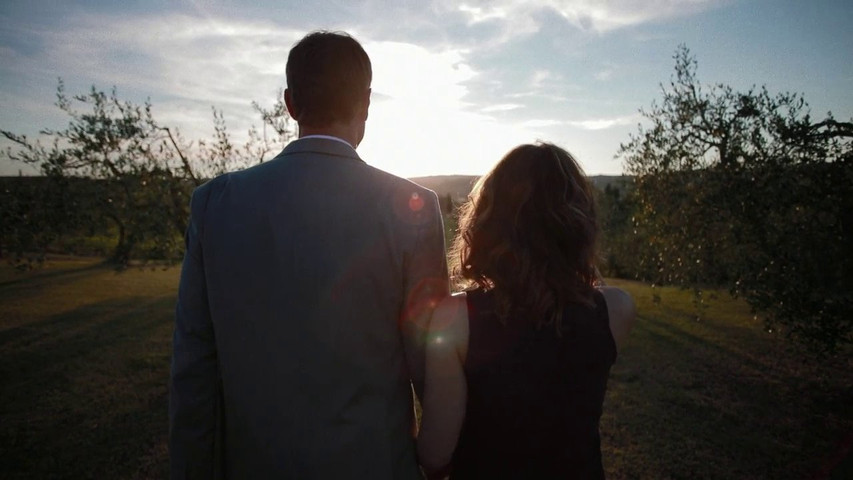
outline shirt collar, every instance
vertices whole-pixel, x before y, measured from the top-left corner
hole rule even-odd
[[[325,139],[334,140],[345,144],[351,148],[355,148],[348,142],[338,137],[334,136],[317,134],[307,135],[299,138],[299,140],[313,138],[321,138]]]

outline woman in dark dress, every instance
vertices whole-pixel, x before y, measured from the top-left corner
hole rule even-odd
[[[462,208],[458,233],[452,248],[453,271],[464,292],[448,298],[438,306],[431,321],[426,356],[426,380],[421,433],[418,439],[418,453],[425,472],[432,478],[603,478],[598,427],[609,370],[635,318],[634,303],[624,290],[603,286],[594,265],[598,230],[592,188],[572,155],[551,144],[521,145],[508,153],[475,187],[470,201]]]

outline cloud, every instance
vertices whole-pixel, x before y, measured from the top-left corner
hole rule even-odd
[[[532,73],[529,83],[530,88],[539,89],[543,87],[546,83],[550,83],[559,82],[562,78],[562,76],[548,70],[537,70]]]
[[[0,55],[15,62],[2,67],[48,85],[48,93],[55,87],[55,74],[65,77],[68,94],[80,93],[93,84],[104,91],[116,84],[120,97],[139,102],[150,95],[155,116],[161,123],[179,128],[186,140],[208,139],[212,133],[211,105],[222,110],[235,144],[243,143],[248,126],[261,123],[250,105],[253,99],[264,105],[272,104],[279,89],[285,85],[285,69],[288,50],[306,31],[273,25],[267,21],[168,13],[134,17],[83,13],[68,17],[60,27],[46,28],[36,33],[43,48],[26,56],[10,48],[0,49]],[[483,172],[510,147],[527,139],[528,132],[497,121],[488,114],[520,106],[504,104],[482,113],[467,102],[470,82],[480,74],[469,64],[468,51],[459,47],[425,47],[411,43],[375,40],[349,29],[359,38],[372,59],[374,70],[373,97],[365,142],[358,151],[373,165],[406,176],[439,172]],[[48,117],[34,108],[16,104],[18,113],[31,112],[31,116]],[[9,113],[0,112],[0,124],[13,122]],[[31,123],[43,125],[50,122],[42,118]]]
[[[254,100],[267,107],[283,85],[287,51],[307,31],[275,24],[265,19],[252,20],[219,16],[160,12],[137,16],[77,13],[52,26],[34,26],[38,47],[26,50],[0,45],[0,58],[8,60],[3,66],[5,99],[37,84],[40,93],[32,94],[30,103],[9,102],[10,109],[0,110],[0,126],[25,125],[14,116],[23,115],[31,125],[52,125],[59,118],[51,104],[57,74],[65,78],[68,94],[84,93],[92,83],[104,91],[116,84],[120,98],[140,102],[150,95],[155,118],[167,125],[178,127],[186,140],[207,139],[212,133],[211,105],[222,110],[235,144],[241,144],[250,125],[261,121],[249,104]],[[469,43],[393,41],[363,25],[361,29],[347,28],[363,43],[374,65],[373,93],[367,135],[359,151],[368,163],[400,175],[409,176],[443,173],[484,173],[511,147],[540,138],[539,129],[567,124],[548,113],[535,113],[532,107],[543,99],[553,105],[569,87],[558,72],[544,69],[519,73],[519,94],[502,93],[500,97],[480,95],[480,103],[472,103],[480,87],[499,88],[506,80],[489,70],[479,71],[474,55],[481,50]],[[519,110],[540,116],[529,120],[500,113]],[[485,11],[481,24],[506,21],[499,16],[489,17]],[[12,77],[17,90],[12,90],[7,79]],[[457,12],[455,23],[466,17]],[[40,111],[39,102],[44,102],[44,112]]]
[[[373,91],[388,99],[402,101],[410,105],[423,106],[434,109],[458,107],[468,93],[466,83],[476,77],[477,73],[466,61],[467,50],[450,47],[443,50],[433,50],[409,43],[368,41],[364,45],[371,58],[374,75]]]
[[[615,74],[620,71],[620,65],[606,60],[604,60],[599,70],[594,73],[593,76],[596,80],[603,81],[609,81],[613,79]]]
[[[358,151],[369,164],[406,176],[430,175],[437,172],[475,174],[483,174],[510,148],[533,138],[532,134],[523,128],[500,121],[488,114],[522,108],[520,104],[507,103],[491,105],[479,110],[469,103],[470,84],[482,75],[468,63],[468,51],[460,48],[430,49],[403,42],[365,41],[365,48],[371,56],[374,69],[374,96],[371,104],[365,139]]]
[[[521,125],[524,128],[533,129],[556,126],[564,124],[565,122],[559,120],[553,119],[533,119],[522,122]]]
[[[458,8],[459,11],[469,16],[469,24],[475,24],[495,19],[502,20],[506,19],[507,15],[506,9],[500,6],[495,8],[487,9],[479,7],[473,7],[466,4],[461,4]]]
[[[505,94],[507,98],[518,99],[532,98],[535,99],[543,99],[551,102],[562,103],[569,101],[569,97],[563,96],[561,95],[545,93],[541,91],[526,90],[524,91]],[[569,87],[574,87],[570,85]]]
[[[91,20],[100,24],[101,35],[89,34],[94,29],[76,29],[68,35],[69,47],[65,53],[79,59],[84,56],[94,58],[116,58],[125,68],[112,70],[94,69],[104,75],[118,78],[122,84],[138,82],[145,87],[157,87],[177,96],[201,100],[217,104],[248,104],[253,96],[271,94],[284,85],[284,71],[287,53],[292,45],[305,32],[278,28],[264,22],[250,22],[176,15],[161,17],[151,17],[118,22],[113,19]],[[123,57],[125,51],[132,51],[139,60],[127,62]],[[98,41],[103,34],[110,42]],[[130,75],[120,76],[123,69]]]
[[[507,103],[505,104],[496,104],[484,107],[480,109],[480,113],[504,112],[519,109],[525,106],[520,104],[514,103]]]
[[[293,43],[303,35],[303,31],[279,27],[265,21],[251,21],[177,14],[154,14],[131,17],[119,15],[81,14],[70,17],[59,26],[44,29],[35,33],[43,47],[31,55],[16,55],[12,75],[33,83],[54,83],[58,74],[66,80],[68,93],[73,95],[93,84],[102,91],[117,86],[120,97],[139,102],[151,96],[155,115],[162,120],[176,120],[187,138],[208,137],[212,129],[211,106],[222,109],[235,137],[244,137],[249,124],[261,122],[250,106],[253,99],[264,105],[272,104],[279,89],[285,86],[285,67],[287,54]]]
[[[594,78],[601,81],[606,81],[611,79],[613,74],[614,70],[610,68],[606,68],[594,74]]]
[[[510,92],[501,93],[505,98],[517,100],[522,102],[526,99],[538,99],[545,100],[551,103],[562,103],[568,100],[567,93],[580,91],[581,87],[576,84],[567,82],[561,74],[545,69],[540,69],[531,73],[527,79],[522,82],[523,90]]]
[[[586,130],[603,130],[618,126],[632,125],[638,122],[641,117],[635,114],[636,115],[623,116],[611,118],[594,119],[579,121],[571,121],[567,122],[569,125]]]
[[[459,11],[467,15],[471,23],[490,21],[504,22],[507,27],[505,31],[512,32],[512,26],[520,24],[523,28],[516,30],[518,37],[537,31],[537,15],[544,11],[554,12],[579,30],[603,33],[630,26],[694,14],[713,8],[730,0],[651,0],[640,2],[633,0],[470,0],[458,7]]]

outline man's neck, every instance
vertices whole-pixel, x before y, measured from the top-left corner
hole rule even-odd
[[[315,127],[299,125],[299,138],[314,135],[332,136],[338,138],[347,142],[355,149],[360,142],[362,135],[357,125],[351,124],[343,124],[337,123],[332,125],[321,127]]]

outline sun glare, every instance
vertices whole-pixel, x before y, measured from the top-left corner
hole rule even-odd
[[[466,82],[476,77],[477,72],[465,63],[465,52],[461,50],[450,50],[435,52],[410,44],[391,42],[366,43],[365,47],[371,56],[374,72],[373,94],[365,139],[359,148],[360,155],[370,164],[398,175],[408,177],[442,174],[483,174],[509,149],[516,144],[535,140],[525,129],[497,123],[494,117],[478,112],[464,100],[469,91]]]

